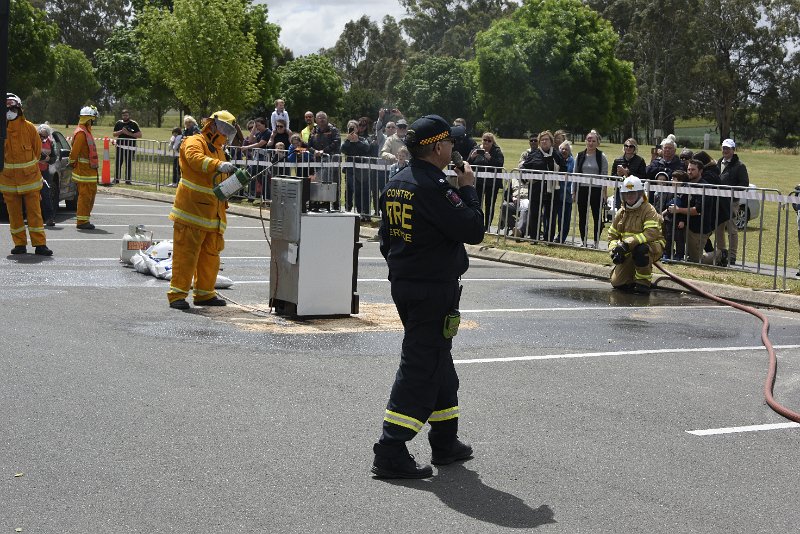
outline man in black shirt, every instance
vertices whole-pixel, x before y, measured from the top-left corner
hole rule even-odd
[[[457,438],[459,410],[457,393],[459,384],[451,353],[452,338],[457,331],[460,290],[458,279],[469,267],[464,243],[479,244],[484,236],[483,215],[474,185],[475,177],[467,162],[462,170],[456,170],[457,185],[451,185],[442,169],[450,162],[455,138],[464,134],[464,127],[451,127],[441,116],[429,115],[416,120],[408,131],[405,142],[411,155],[410,164],[392,177],[380,196],[381,226],[379,232],[381,252],[388,264],[392,296],[404,327],[401,359],[384,417],[382,435],[373,448],[375,457],[371,472],[382,478],[425,478],[433,475],[430,465],[418,465],[406,447],[428,421],[431,425],[429,436],[433,464],[444,465],[472,457],[472,448]]]
[[[125,182],[131,184],[131,176],[133,156],[135,144],[135,140],[142,137],[142,133],[138,124],[130,118],[129,111],[126,109],[121,112],[121,120],[116,122],[112,135],[117,139],[115,175],[115,183],[119,183],[120,175],[120,168],[124,162],[125,167]]]

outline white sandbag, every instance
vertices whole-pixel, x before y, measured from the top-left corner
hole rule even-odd
[[[234,283],[231,279],[224,276],[218,274],[216,280],[215,289],[221,289],[230,288]]]
[[[167,258],[169,259],[155,260],[151,270],[151,274],[157,278],[161,279],[165,279],[166,273],[171,272],[172,266],[172,258]]]

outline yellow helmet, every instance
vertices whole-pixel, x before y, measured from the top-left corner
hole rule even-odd
[[[235,116],[226,110],[221,110],[211,114],[211,119],[213,119],[217,129],[221,134],[227,138],[228,142],[232,140],[236,132],[235,126],[236,122]]]

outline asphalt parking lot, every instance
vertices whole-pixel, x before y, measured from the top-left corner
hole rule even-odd
[[[398,360],[401,334],[394,319],[385,264],[375,243],[366,242],[360,252],[358,283],[363,313],[357,318],[294,322],[250,310],[267,308],[270,254],[259,219],[230,216],[222,272],[236,283],[221,294],[244,306],[182,312],[167,308],[167,282],[140,274],[118,263],[121,239],[129,224],[145,224],[159,238],[170,238],[169,203],[99,194],[92,218],[98,230],[78,233],[72,213],[62,211],[47,235],[53,258],[0,255],[3,386],[0,390],[2,461],[0,531],[121,533],[188,532],[443,532],[790,532],[800,523],[796,470],[800,428],[771,411],[762,398],[768,357],[760,342],[760,323],[751,316],[690,295],[659,290],[647,298],[614,293],[604,281],[474,258],[465,277],[461,308],[465,323],[452,350],[460,377],[461,436],[476,448],[474,460],[438,469],[429,481],[383,481],[370,477],[371,446],[379,434],[383,412]],[[793,410],[800,410],[800,314],[766,309],[779,359],[775,397]],[[420,460],[429,461],[428,441],[420,435],[409,447]],[[0,224],[0,251],[12,248],[7,224]]]

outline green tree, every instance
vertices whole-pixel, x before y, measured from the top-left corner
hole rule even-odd
[[[633,107],[631,129],[634,136],[642,126],[648,139],[653,139],[653,130],[660,129],[663,136],[674,131],[675,119],[689,111],[692,91],[688,75],[687,58],[693,58],[699,49],[695,35],[688,29],[698,5],[697,0],[661,0],[657,2],[648,2],[644,0],[589,0],[588,4],[609,20],[620,38],[616,55],[632,60],[637,84],[637,99]]]
[[[721,140],[730,137],[738,111],[758,102],[763,94],[782,84],[779,75],[787,71],[783,67],[787,60],[786,43],[795,42],[800,36],[800,4],[793,0],[765,0],[756,2],[741,0],[713,0],[702,2],[693,19],[693,32],[696,54],[691,75],[694,91],[692,111],[699,115],[715,120]]]
[[[177,100],[172,92],[162,81],[151,81],[150,75],[145,67],[135,29],[128,27],[118,27],[106,42],[104,47],[95,53],[96,74],[106,94],[123,107],[137,110],[137,120],[146,125],[153,124],[161,128],[163,115],[169,108],[179,106]]]
[[[258,89],[260,100],[271,106],[272,102],[278,96],[278,78],[275,73],[283,53],[279,44],[280,27],[275,24],[268,22],[268,7],[264,4],[249,5],[249,0],[245,0],[246,4],[244,23],[241,28],[244,34],[252,34],[255,39],[255,51],[261,62],[261,68],[257,76],[256,84]]]
[[[259,98],[258,89],[255,81],[262,66],[261,59],[255,54],[256,40],[252,33],[242,33],[246,11],[240,0],[175,0],[173,13],[164,8],[146,7],[140,17],[137,32],[140,41],[143,60],[152,80],[164,83],[192,113],[204,115],[224,107],[236,115]]]
[[[797,105],[800,100],[800,53],[795,53],[791,60],[787,61],[779,83],[769,88],[762,97],[759,118],[761,124],[765,129],[772,145],[781,148],[800,147],[800,106]]]
[[[95,78],[94,72],[90,61],[83,52],[62,44],[57,44],[54,51],[56,60],[55,75],[51,88],[47,92],[47,116],[54,122],[64,123],[67,127],[71,124],[77,124],[80,109],[89,102],[99,89],[100,85]]]
[[[410,67],[397,88],[398,94],[398,105],[408,116],[417,117],[428,114],[438,114],[450,121],[458,117],[465,117],[471,125],[475,116],[477,88],[474,78],[465,61],[450,57],[439,57],[431,56],[421,63]]]
[[[387,103],[395,99],[395,87],[402,77],[405,67],[407,45],[402,37],[400,26],[391,15],[384,17],[381,27],[367,16],[363,15],[360,19],[348,22],[334,46],[324,51],[324,55],[330,59],[335,69],[342,79],[345,89],[357,88],[361,89],[352,100],[363,100],[365,90],[372,95],[376,95]]]
[[[49,20],[57,25],[60,31],[59,41],[83,52],[89,58],[93,58],[96,50],[102,47],[117,26],[125,24],[130,16],[130,0],[46,0],[46,8]]]
[[[480,96],[486,117],[502,135],[519,135],[526,130],[565,127],[575,131],[587,131],[591,128],[606,131],[626,120],[635,99],[636,89],[631,63],[617,58],[614,53],[619,39],[611,25],[579,0],[526,0],[511,18],[499,20],[488,30],[479,34],[476,44],[476,59],[478,64]]]
[[[407,34],[414,41],[411,47],[413,52],[437,55],[445,55],[467,59],[474,57],[474,46],[476,35],[497,20],[508,16],[515,11],[517,5],[507,0],[455,0],[448,2],[437,0],[399,0],[401,5],[405,8],[408,15],[400,23]]]
[[[294,60],[279,68],[277,73],[279,78],[279,91],[286,102],[286,107],[295,117],[291,118],[293,124],[304,124],[302,118],[305,111],[310,110],[314,112],[325,111],[330,116],[337,116],[341,109],[344,94],[342,80],[334,69],[329,59],[320,55],[312,54]]]
[[[57,39],[58,31],[55,25],[46,21],[46,14],[43,10],[34,8],[28,0],[11,0],[9,13],[8,62],[8,89],[24,99],[28,97],[35,88],[46,88],[51,84],[55,70],[55,60],[51,44]]]
[[[148,82],[148,75],[141,56],[135,30],[128,27],[118,27],[109,37],[102,47],[95,52],[94,61],[98,80],[108,92],[118,98],[122,98],[129,92],[142,86]]]

